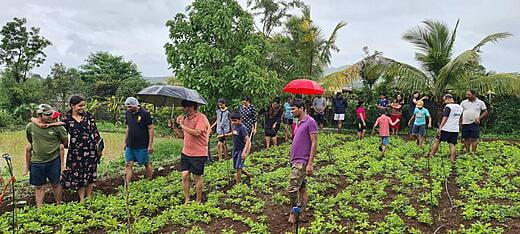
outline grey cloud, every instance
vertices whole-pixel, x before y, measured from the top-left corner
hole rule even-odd
[[[457,19],[461,20],[456,46],[455,55],[471,47],[489,33],[505,31],[513,33],[514,37],[502,41],[497,45],[491,44],[483,48],[483,63],[489,70],[504,71],[519,71],[520,49],[520,1],[512,0],[500,0],[494,1],[478,0],[440,1],[391,0],[343,1],[335,0],[305,0],[311,7],[313,21],[322,27],[326,36],[341,19],[349,23],[339,34],[337,43],[341,51],[333,55],[333,66],[340,66],[354,63],[363,57],[362,47],[366,45],[375,50],[383,51],[386,56],[415,65],[413,47],[401,39],[401,35],[407,30],[420,24],[422,19],[438,19],[453,27]],[[174,0],[115,0],[69,1],[53,0],[41,1],[37,0],[11,1],[0,1],[0,22],[1,26],[14,17],[27,17],[30,24],[41,28],[41,33],[53,42],[53,46],[47,49],[48,58],[45,64],[34,71],[46,76],[52,63],[61,62],[69,66],[77,66],[83,63],[89,54],[102,49],[135,61],[145,76],[166,76],[170,74],[164,53],[163,44],[168,41],[168,33],[165,22],[179,12],[184,12],[185,6],[192,1]],[[245,0],[238,1],[245,7]]]

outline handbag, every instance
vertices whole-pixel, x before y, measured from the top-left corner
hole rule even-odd
[[[102,153],[105,147],[104,140],[101,136],[98,141],[96,143],[96,150],[98,153],[98,154]]]

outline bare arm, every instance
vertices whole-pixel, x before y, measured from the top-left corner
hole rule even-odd
[[[395,122],[391,122],[390,124],[392,125],[396,125],[399,121],[400,123],[400,119],[396,119]]]
[[[311,150],[309,159],[306,170],[307,174],[308,175],[312,175],[313,169],[313,163],[317,150],[317,140],[318,134],[316,133],[312,133],[310,134],[311,144]]]
[[[374,133],[377,126],[378,126],[379,122],[377,119],[373,126],[372,133]]]
[[[35,124],[40,128],[46,128],[56,126],[63,126],[66,124],[63,122],[45,123],[43,123],[37,118],[32,117],[31,120],[31,122]]]
[[[488,113],[487,109],[483,111],[479,117],[479,121],[487,117]]]
[[[29,144],[26,146],[31,148],[30,150],[26,149],[25,165],[24,176],[25,174],[26,176],[30,169],[30,163],[32,154],[32,136],[30,131],[28,127],[26,130],[26,138]]]
[[[249,137],[250,136],[246,136],[246,142],[244,147],[243,156],[242,154],[242,159],[245,159],[246,156],[249,155],[250,151],[251,141]]]
[[[412,116],[408,122],[409,127],[410,126],[412,122],[415,118],[415,114],[413,115]]]
[[[178,128],[173,127],[172,129],[176,135],[179,139],[183,139],[184,138],[184,134],[182,130]]]
[[[148,149],[149,153],[153,153],[153,149],[154,135],[154,125],[152,124],[150,125],[148,125],[149,134],[149,138]]]
[[[431,128],[432,126],[432,120],[431,116],[428,116],[428,128]]]
[[[187,131],[185,132],[193,136],[197,137],[201,135],[202,135],[202,131],[197,129],[190,128],[182,124],[180,126],[182,130]]]
[[[442,120],[439,126],[438,132],[440,133],[442,130],[442,129],[445,125],[447,121],[448,117],[444,116],[442,119]]]
[[[124,148],[126,149],[128,141],[128,130],[129,132],[128,128],[128,126],[125,130],[124,144]]]

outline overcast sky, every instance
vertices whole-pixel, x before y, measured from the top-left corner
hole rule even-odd
[[[329,0],[304,0],[311,8],[312,17],[315,23],[322,27],[327,36],[338,21],[345,21],[349,24],[339,33],[337,43],[341,51],[334,54],[331,66],[337,67],[356,62],[363,57],[362,47],[367,46],[372,50],[383,51],[385,56],[401,61],[414,64],[414,48],[401,39],[401,35],[407,30],[420,24],[421,20],[428,19],[442,20],[453,28],[457,19],[461,20],[458,31],[455,49],[455,54],[472,47],[488,33],[510,31],[514,36],[502,41],[498,45],[490,44],[483,48],[483,63],[487,69],[502,72],[520,72],[520,0],[438,0],[434,1],[412,0],[361,0],[357,1]],[[46,76],[52,64],[58,62],[74,67],[82,64],[89,54],[96,51],[108,51],[134,61],[145,76],[167,76],[171,75],[164,53],[163,45],[168,41],[168,34],[165,22],[179,12],[184,12],[185,6],[192,1],[176,0],[92,0],[88,1],[28,0],[19,1],[11,0],[0,0],[0,24],[3,25],[14,17],[26,17],[30,25],[42,28],[40,33],[54,44],[45,50],[48,56],[46,63],[33,71]],[[242,6],[246,0],[241,0]]]

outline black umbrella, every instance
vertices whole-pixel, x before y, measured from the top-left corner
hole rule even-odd
[[[140,101],[153,104],[157,106],[170,106],[174,107],[175,104],[179,104],[183,100],[191,101],[200,104],[206,105],[207,102],[197,91],[183,87],[179,86],[165,85],[155,85],[146,88],[140,91],[137,95]],[[172,117],[173,115],[173,107],[172,109]]]

